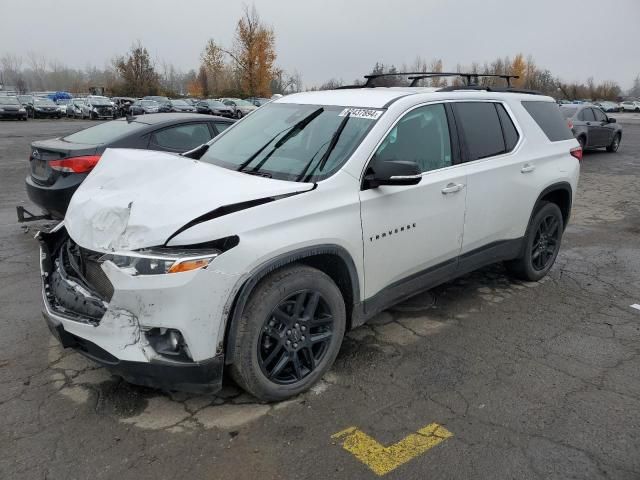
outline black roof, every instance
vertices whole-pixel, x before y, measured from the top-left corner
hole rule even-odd
[[[209,121],[213,120],[234,121],[233,119],[222,117],[196,113],[151,113],[153,114],[137,115],[122,118],[114,121],[133,121],[144,124],[151,125],[171,124],[187,122],[195,120],[202,120]]]

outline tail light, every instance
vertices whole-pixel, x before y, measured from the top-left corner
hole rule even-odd
[[[59,160],[50,161],[49,166],[54,170],[72,173],[85,173],[91,171],[96,165],[100,159],[100,155],[90,155],[88,156],[82,156],[66,158]]]
[[[570,154],[580,162],[582,161],[583,155],[583,151],[581,147],[575,147],[570,150]]]
[[[567,124],[569,128],[569,129],[573,129],[573,124],[571,120],[569,120],[571,119],[567,120]]]

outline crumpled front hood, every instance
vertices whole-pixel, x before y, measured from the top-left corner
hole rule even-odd
[[[191,221],[219,208],[256,200],[308,191],[313,188],[313,184],[281,181],[240,173],[195,160],[163,152],[122,149],[107,149],[98,164],[73,195],[65,217],[65,227],[75,242],[85,248],[100,251],[127,250],[163,245],[171,235]]]

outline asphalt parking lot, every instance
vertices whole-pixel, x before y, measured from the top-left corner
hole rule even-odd
[[[485,269],[444,285],[429,293],[375,318],[371,323],[349,333],[333,370],[310,392],[281,404],[261,405],[229,383],[215,398],[163,392],[128,385],[75,353],[61,351],[42,320],[37,245],[32,236],[46,221],[24,226],[16,222],[15,205],[31,208],[24,191],[29,142],[72,132],[95,122],[63,120],[0,123],[0,479],[255,479],[376,478],[378,472],[391,479],[497,479],[640,478],[640,311],[630,306],[640,301],[640,124],[621,114],[624,131],[619,153],[586,152],[583,162],[578,196],[558,260],[549,277],[535,284],[509,280],[500,265]]]

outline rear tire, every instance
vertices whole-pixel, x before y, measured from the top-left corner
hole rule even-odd
[[[514,260],[505,262],[505,266],[511,275],[519,279],[527,281],[537,281],[546,276],[554,264],[560,248],[561,240],[564,229],[563,216],[557,204],[549,202],[543,202],[538,207],[531,220],[524,238],[524,250],[522,256]]]
[[[235,115],[237,119],[241,119],[243,116],[242,112],[238,110]]]
[[[581,148],[584,150],[586,147],[586,138],[583,136],[579,136],[577,139],[579,143]]]
[[[614,153],[618,150],[621,138],[621,135],[618,133],[616,133],[610,145],[607,146],[606,149],[609,152]]]
[[[341,345],[346,325],[346,312],[344,300],[339,289],[330,277],[317,269],[301,265],[292,265],[272,273],[260,281],[251,293],[249,300],[242,313],[234,346],[235,359],[230,368],[231,375],[240,386],[259,399],[265,401],[279,401],[301,393],[315,384],[333,364]]]

